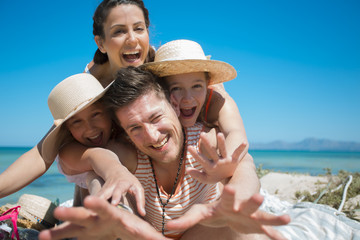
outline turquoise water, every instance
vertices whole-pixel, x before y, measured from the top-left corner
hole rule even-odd
[[[73,197],[74,184],[68,183],[66,179],[63,175],[58,172],[56,164],[53,164],[45,174],[21,190],[11,195],[4,198],[0,199],[0,206],[1,206],[7,203],[16,203],[18,199],[21,195],[25,193],[38,195],[47,198],[52,201],[56,201],[57,199],[61,202],[74,198]],[[9,166],[20,156],[31,148],[18,148],[0,147],[0,174]],[[17,176],[20,178],[22,176]]]
[[[325,174],[324,168],[331,168],[333,173],[337,173],[341,169],[353,172],[360,172],[360,153],[340,152],[316,152],[294,151],[268,151],[254,150],[249,153],[253,156],[256,166],[262,165],[263,169],[270,169],[275,171],[308,173],[312,175]],[[27,193],[34,194],[45,197],[52,201],[58,200],[63,202],[73,197],[74,184],[68,183],[63,175],[59,173],[54,163],[47,172],[41,177],[20,191],[4,198],[0,199],[0,206],[9,203],[16,203],[18,199],[22,194]],[[31,148],[18,148],[0,147],[0,174],[18,158]]]
[[[345,170],[351,172],[360,172],[360,152],[322,152],[300,151],[282,151],[260,150],[249,150],[250,154],[253,156],[256,166],[262,164],[262,168],[276,171],[287,172],[295,172],[306,173],[312,175],[323,174],[327,172],[323,168],[330,168],[333,174],[337,174],[339,170]]]

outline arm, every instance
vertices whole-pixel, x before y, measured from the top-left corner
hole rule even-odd
[[[140,183],[134,175],[130,173],[126,167],[119,160],[118,156],[121,156],[128,167],[133,168],[134,162],[136,165],[136,156],[135,149],[125,146],[120,142],[114,142],[108,146],[114,148],[119,155],[110,150],[102,148],[87,148],[76,142],[69,144],[62,149],[60,153],[60,158],[64,163],[66,169],[77,173],[92,170],[103,179],[105,183],[96,195],[109,200],[111,197],[112,204],[117,205],[120,201],[124,193],[128,192],[135,196],[139,213],[144,216],[145,212],[144,207],[145,203],[143,189]]]
[[[240,144],[245,143],[246,145],[245,151],[248,151],[248,146],[246,134],[243,122],[237,106],[235,102],[225,90],[222,84],[217,84],[212,86],[214,90],[207,116],[208,122],[216,124],[224,135],[226,140],[226,148],[230,156],[237,149]]]
[[[30,150],[21,156],[2,173],[0,175],[0,198],[4,197],[13,193],[21,189],[26,186],[39,177],[44,174],[51,165],[53,161],[49,162],[44,161],[40,154],[37,145]]]

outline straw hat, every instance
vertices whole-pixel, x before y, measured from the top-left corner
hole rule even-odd
[[[46,136],[42,144],[42,157],[47,161],[52,161],[56,156],[66,135],[60,133],[61,127],[64,122],[96,101],[104,95],[110,84],[104,89],[98,80],[90,74],[86,73],[82,73],[74,75],[67,78],[54,87],[54,88],[49,95],[48,100],[48,105],[54,119],[54,124],[52,128]]]
[[[156,53],[154,62],[144,64],[143,67],[151,71],[155,74],[161,77],[194,72],[209,72],[211,77],[209,85],[225,82],[234,79],[237,74],[235,69],[229,64],[221,61],[211,60],[204,54],[203,50],[199,44],[193,41],[187,40],[175,40],[165,44],[158,49]]]
[[[41,226],[36,226],[43,229],[52,227],[59,222],[53,215],[53,210],[57,207],[54,203],[47,199],[43,197],[35,195],[27,194],[23,194],[19,199],[16,205],[8,204],[4,205],[4,208],[10,209],[11,208],[20,205],[21,207],[19,212],[19,216],[35,224],[41,224]]]

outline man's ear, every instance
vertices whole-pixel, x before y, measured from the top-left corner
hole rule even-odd
[[[170,94],[170,102],[173,108],[174,109],[177,116],[178,118],[180,115],[180,110],[179,105],[175,98],[174,99],[173,95]]]
[[[103,39],[98,35],[96,35],[95,38],[94,38],[99,50],[103,53],[104,53],[105,55],[106,51],[103,45]]]

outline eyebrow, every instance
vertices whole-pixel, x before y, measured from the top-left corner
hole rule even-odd
[[[156,110],[158,111],[153,111],[155,112],[151,114],[150,117],[146,118],[149,120],[154,118],[156,114],[157,115],[158,113],[162,113],[164,111],[160,110]],[[133,123],[135,124],[132,124],[126,127],[125,129],[127,130],[134,127],[138,126],[138,123]]]
[[[110,29],[112,29],[116,27],[124,27],[127,25],[123,24],[115,24],[111,26]],[[145,26],[145,22],[141,21],[134,23],[133,26],[140,25],[140,24],[144,24]]]

